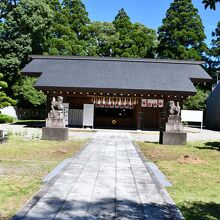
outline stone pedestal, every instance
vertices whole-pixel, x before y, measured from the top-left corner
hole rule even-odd
[[[46,121],[46,127],[62,127],[60,128],[65,127],[65,122],[63,118],[47,118]]]
[[[185,145],[187,141],[187,134],[183,132],[160,132],[160,144],[167,145]]]
[[[181,121],[181,117],[178,115],[171,115],[168,117],[168,121],[165,126],[165,131],[161,131],[160,134],[160,141],[159,139],[160,144],[167,145],[185,145],[187,140],[187,135],[184,131],[183,133],[183,125]]]
[[[69,130],[68,128],[56,127],[43,127],[42,130],[42,139],[45,140],[46,140],[63,141],[68,140],[68,134]]]
[[[42,139],[45,140],[63,141],[68,140],[68,135],[69,129],[65,127],[65,122],[63,112],[62,110],[51,110],[48,115],[48,117],[46,120],[46,127],[43,127],[42,130]]]

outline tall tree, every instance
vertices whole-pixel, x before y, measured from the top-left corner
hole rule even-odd
[[[154,30],[150,29],[139,23],[132,24],[129,17],[126,12],[122,9],[121,9],[115,18],[113,22],[114,26],[119,37],[115,39],[114,44],[112,50],[112,56],[125,57],[152,57],[154,56],[153,49],[156,43],[156,33]]]
[[[138,23],[134,23],[136,24],[132,24],[132,31],[130,35],[132,40],[132,44],[131,48],[133,52],[134,57],[150,58],[154,58],[155,56],[155,49],[157,42],[156,31],[152,29],[148,28],[142,24]]]
[[[216,66],[218,66],[219,68],[220,62],[220,20],[217,25],[217,29],[216,27],[215,31],[212,32],[212,38],[213,36],[212,42],[212,46],[211,50],[212,54],[216,59]]]
[[[174,0],[167,12],[162,25],[158,31],[158,38],[159,42],[158,49],[158,53],[159,57],[163,58],[180,59],[186,59],[201,60],[203,53],[208,49],[204,41],[206,37],[204,32],[204,28],[200,17],[197,9],[193,5],[191,0]]]
[[[8,88],[5,90],[9,96],[13,96],[12,87],[20,78],[19,70],[27,63],[27,58],[28,54],[32,53],[37,54],[41,54],[44,50],[44,45],[46,37],[48,33],[48,28],[51,24],[52,19],[53,15],[52,11],[48,5],[47,5],[45,0],[20,0],[13,8],[4,18],[0,27],[0,72],[2,72],[4,76],[4,81],[8,82]]]
[[[48,53],[52,55],[74,55],[79,53],[80,55],[81,48],[79,52],[78,45],[78,41],[76,33],[72,30],[70,26],[69,15],[68,15],[66,10],[65,9],[65,13],[59,1],[54,4],[50,4],[54,11],[55,8],[53,22],[53,24],[50,29],[50,35],[48,36],[47,43],[47,49],[45,49],[45,53]]]
[[[57,10],[55,11],[55,15],[53,25],[51,29],[51,34],[48,40],[48,49],[46,50],[49,54],[56,55],[96,55],[94,47],[93,48],[94,43],[90,37],[88,29],[90,22],[87,11],[86,12],[85,5],[79,0],[64,0],[59,7],[55,3]],[[53,6],[54,9],[54,3]],[[57,0],[52,0],[55,1]]]
[[[86,37],[87,31],[88,31],[87,26],[90,22],[90,21],[88,17],[88,13],[86,10],[85,6],[82,2],[81,0],[63,0],[62,6],[63,4],[63,12],[67,17],[72,31],[74,31],[77,35],[78,39],[83,39]]]
[[[92,40],[93,38],[94,46],[95,50],[96,48],[96,52],[97,56],[112,56],[112,49],[114,45],[114,42],[119,39],[119,34],[117,33],[116,35],[116,30],[113,24],[108,22],[94,22],[89,25],[89,33]]]
[[[217,25],[217,27],[212,33],[212,38],[213,36],[212,42],[212,46],[209,50],[208,56],[206,57],[207,61],[206,64],[207,70],[212,77],[217,81],[220,80],[220,44],[220,20]]]
[[[119,39],[116,39],[115,43],[114,41],[113,56],[124,57],[131,57],[132,55],[127,51],[132,45],[132,40],[130,39],[130,35],[132,28],[132,24],[129,17],[123,8],[118,12],[118,13],[116,16],[114,21],[113,22],[115,28],[119,35]]]
[[[1,19],[5,19],[3,18],[7,17],[8,13],[12,11],[17,5],[17,3],[20,1],[16,0],[1,0],[0,5],[0,22],[2,22]]]
[[[114,25],[118,33],[119,32],[122,36],[123,38],[123,35],[127,35],[130,31],[131,33],[132,28],[132,24],[130,20],[130,18],[127,14],[123,8],[121,9],[120,9],[113,22]]]

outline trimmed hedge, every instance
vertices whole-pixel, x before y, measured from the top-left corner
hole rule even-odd
[[[15,119],[11,116],[6,115],[2,114],[0,114],[0,123],[12,123],[14,120]]]

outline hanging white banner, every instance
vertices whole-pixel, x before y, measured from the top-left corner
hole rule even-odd
[[[153,101],[153,107],[157,107],[158,105],[158,101],[159,100],[155,99]]]
[[[163,99],[159,99],[158,102],[158,106],[159,108],[163,108],[164,106],[164,100]]]
[[[147,100],[146,99],[142,99],[141,103],[141,107],[147,107]]]
[[[153,105],[153,99],[147,99],[147,107],[152,107]]]

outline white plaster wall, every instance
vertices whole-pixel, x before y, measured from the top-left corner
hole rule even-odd
[[[14,107],[13,106],[9,106],[7,107],[6,107],[2,109],[0,109],[1,113],[7,115],[14,117],[16,120],[18,118]]]

